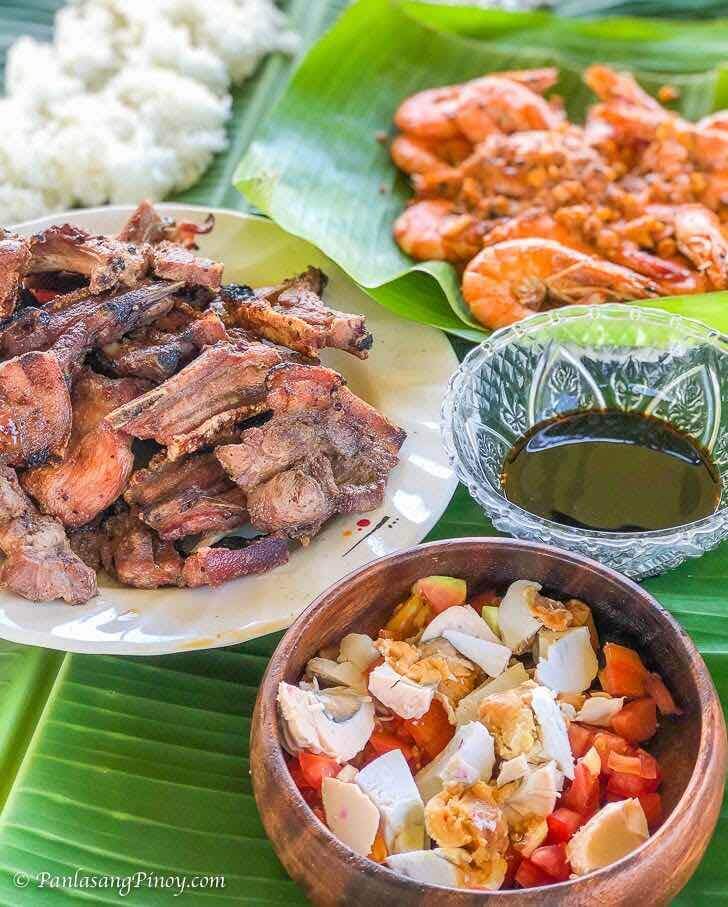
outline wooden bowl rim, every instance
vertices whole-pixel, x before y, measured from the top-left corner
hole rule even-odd
[[[524,893],[567,892],[596,878],[615,875],[647,856],[656,856],[674,821],[697,810],[704,794],[716,783],[726,782],[726,730],[721,704],[704,660],[686,631],[654,597],[636,582],[609,567],[583,555],[538,542],[507,538],[474,536],[426,542],[383,556],[350,572],[318,596],[299,616],[282,638],[272,656],[260,686],[251,731],[251,740],[258,736],[268,771],[274,769],[284,786],[293,806],[320,842],[333,849],[337,857],[361,873],[363,879],[375,875],[417,891],[430,890],[493,897],[522,897]],[[559,883],[525,889],[494,890],[461,889],[418,882],[354,852],[340,841],[316,815],[306,802],[292,778],[284,759],[278,720],[274,722],[274,731],[256,735],[260,719],[259,702],[269,698],[273,714],[277,716],[276,698],[278,685],[285,672],[285,663],[306,629],[310,620],[320,607],[332,604],[349,584],[363,574],[421,556],[472,544],[485,547],[530,550],[554,557],[577,569],[585,567],[602,574],[651,607],[674,633],[696,666],[699,682],[700,730],[697,759],[684,792],[663,824],[641,845],[620,860],[585,875]],[[265,805],[258,802],[260,813],[264,815]]]

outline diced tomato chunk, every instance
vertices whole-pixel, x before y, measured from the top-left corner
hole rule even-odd
[[[616,734],[606,731],[600,731],[595,734],[593,741],[593,745],[599,753],[603,769],[607,766],[610,753],[614,752],[625,755],[633,755],[633,749],[627,741]]]
[[[566,847],[565,843],[559,843],[542,846],[533,851],[530,858],[531,862],[557,881],[565,881],[569,878],[571,870],[566,854]]]
[[[649,697],[645,697],[626,704],[611,720],[611,724],[615,732],[631,743],[640,743],[650,739],[657,731],[657,718],[655,701]]]
[[[645,696],[645,684],[648,673],[638,654],[633,649],[613,643],[607,643],[603,648],[606,664],[604,669],[599,674],[603,688],[613,696],[640,697]]]
[[[659,764],[656,758],[644,750],[639,747],[637,754],[640,760],[642,769],[641,776],[646,779],[656,779],[659,783],[662,779],[662,775]]]
[[[430,760],[435,758],[447,745],[454,735],[455,729],[450,723],[442,703],[438,700],[433,700],[428,712],[418,719],[404,720],[403,725],[411,735],[418,747],[423,750]]]
[[[660,714],[667,716],[675,716],[683,713],[676,704],[670,692],[659,674],[653,673],[648,673],[645,684],[647,694],[655,701]]]
[[[324,777],[335,777],[341,769],[341,766],[332,758],[302,750],[298,755],[301,771],[309,787],[315,790],[320,790]]]
[[[578,763],[575,767],[575,777],[568,789],[562,797],[561,804],[568,809],[572,810],[587,819],[598,811],[600,803],[600,792],[599,777],[593,775],[584,763]]]
[[[295,760],[292,760],[287,764],[291,775],[298,788],[302,791],[307,789],[310,790],[312,789],[300,766],[299,762]]]
[[[612,751],[609,755],[607,765],[608,773],[623,773],[642,777],[642,762],[638,756],[623,755]]]
[[[393,734],[382,731],[375,730],[370,737],[369,743],[378,756],[396,749],[400,749],[407,760],[413,757],[412,748],[406,744],[403,740]]]
[[[650,831],[654,831],[662,823],[663,815],[662,803],[660,794],[655,792],[651,792],[639,795],[639,800],[642,806],[647,822]]]
[[[523,888],[528,888],[551,884],[556,881],[543,870],[528,859],[525,858],[521,860],[515,875],[515,882]]]
[[[658,779],[647,779],[631,774],[615,772],[611,774],[608,780],[606,789],[607,793],[616,795],[622,798],[638,797],[646,793],[654,792],[659,785]]]
[[[595,733],[592,729],[585,727],[572,721],[568,728],[568,734],[571,747],[572,753],[575,758],[581,758],[591,748]]]
[[[557,807],[547,818],[548,830],[549,828],[548,841],[551,843],[566,843],[573,835],[576,831],[585,821],[584,817],[579,813],[565,807]]]

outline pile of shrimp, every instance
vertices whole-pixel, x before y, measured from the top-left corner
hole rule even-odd
[[[600,100],[589,109],[584,126],[568,122],[559,97],[544,97],[557,81],[556,69],[500,72],[462,84],[422,91],[402,102],[394,119],[400,132],[390,145],[394,163],[410,176],[415,195],[394,226],[394,238],[404,252],[416,259],[452,261],[462,275],[462,293],[475,319],[492,330],[510,324],[538,311],[570,304],[588,304],[697,293],[728,288],[728,152],[728,111],[719,112],[694,123],[681,118],[642,89],[631,75],[596,64],[585,71],[584,80]],[[667,85],[658,94],[665,100],[675,99],[676,91]]]

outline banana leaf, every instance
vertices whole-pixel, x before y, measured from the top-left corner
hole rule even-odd
[[[293,233],[317,244],[376,299],[403,317],[430,324],[470,340],[481,340],[486,332],[469,317],[453,267],[437,261],[415,264],[398,249],[391,236],[391,225],[411,194],[407,179],[392,166],[382,134],[392,134],[392,116],[401,99],[421,88],[461,81],[490,71],[556,64],[561,72],[556,91],[564,97],[571,117],[580,118],[593,97],[580,78],[584,66],[597,59],[635,69],[646,88],[655,90],[667,79],[680,90],[679,109],[693,119],[728,103],[728,76],[720,64],[728,58],[728,20],[674,23],[625,18],[588,21],[563,19],[547,12],[514,13],[409,0],[358,0],[305,57],[272,114],[264,120],[237,172],[236,184],[249,201]],[[707,321],[720,330],[728,329],[727,295],[711,294],[702,298],[673,298],[663,307]]]

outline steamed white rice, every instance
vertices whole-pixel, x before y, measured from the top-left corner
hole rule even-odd
[[[44,44],[24,36],[9,49],[6,71],[6,97],[0,101],[0,224],[9,224],[76,206],[136,202],[143,196],[156,200],[195,184],[215,154],[226,147],[225,127],[231,108],[230,86],[248,78],[264,55],[274,51],[293,52],[298,41],[272,0],[73,0],[56,14],[53,44]]]

